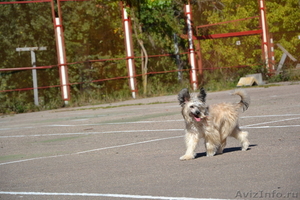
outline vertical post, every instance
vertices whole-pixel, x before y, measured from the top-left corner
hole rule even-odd
[[[35,52],[33,51],[31,51],[31,60],[33,69],[32,70],[33,83],[34,93],[34,102],[37,107],[39,105],[38,96],[38,90],[37,77],[37,73],[35,67],[36,69],[36,61]]]
[[[33,87],[34,93],[34,102],[37,107],[39,105],[38,94],[38,87],[37,76],[37,72],[35,68],[36,68],[36,60],[35,51],[40,50],[47,50],[47,48],[45,47],[25,47],[21,48],[16,48],[16,51],[20,52],[21,51],[30,51],[31,53],[31,61],[33,69],[32,70]]]
[[[55,11],[54,0],[51,0],[52,12],[53,22],[55,31],[56,43],[58,61],[59,67],[59,71],[61,87],[62,99],[63,99],[65,104],[67,105],[69,100],[70,100],[70,89],[68,77],[68,71],[66,63],[66,58],[65,47],[63,29],[61,15],[60,4],[60,0],[57,0],[57,5],[58,9],[57,16]]]
[[[271,63],[271,59],[270,44],[270,39],[269,35],[267,22],[266,17],[266,12],[265,1],[263,0],[258,0],[259,4],[260,16],[260,23],[262,31],[262,51],[263,59],[269,71],[269,73],[272,73],[274,71],[274,67]]]
[[[68,76],[66,63],[65,50],[63,45],[62,34],[61,26],[59,18],[55,18],[56,32],[57,32],[56,36],[58,53],[59,57],[58,55],[59,70],[61,83],[62,97],[66,104],[68,104],[68,100],[70,99],[69,94]]]
[[[191,8],[190,4],[189,4],[185,6],[185,12],[187,20],[187,30],[189,46],[189,60],[191,67],[191,72],[190,76],[191,78],[191,82],[193,90],[196,90],[197,88],[198,83],[197,78],[196,70],[195,57],[195,53],[193,45],[193,38],[192,21],[192,15]]]
[[[121,1],[120,3],[122,10],[122,18],[125,36],[124,40],[125,42],[126,55],[127,63],[126,61],[128,72],[129,80],[129,84],[133,98],[136,98],[136,91],[137,93],[136,83],[134,59],[133,45],[132,40],[131,22],[130,18],[127,13],[126,8],[123,7],[123,3]]]
[[[287,55],[288,54],[284,53],[283,54],[277,68],[276,75],[278,75],[280,73],[285,61],[287,57]]]
[[[275,58],[274,47],[273,36],[271,33],[270,38],[270,49],[271,61],[272,69],[275,70]]]
[[[179,54],[179,50],[177,36],[174,32],[173,34],[174,40],[175,58],[176,63],[178,70],[178,82],[180,82],[181,84],[182,80],[182,67]]]

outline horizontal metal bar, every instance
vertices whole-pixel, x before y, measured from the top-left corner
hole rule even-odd
[[[48,66],[34,67],[28,67],[14,68],[0,68],[0,72],[3,71],[18,71],[25,70],[40,69],[47,69],[56,67],[57,65],[53,66]]]
[[[236,37],[241,36],[252,35],[261,34],[262,32],[262,30],[260,29],[258,30],[245,31],[239,32],[226,33],[220,34],[216,34],[200,36],[193,36],[193,40],[197,40],[214,39],[221,38]],[[188,39],[188,36],[186,35],[182,35],[180,36],[184,39]]]
[[[199,40],[208,39],[214,39],[221,38],[234,37],[250,35],[261,34],[262,32],[262,30],[254,30],[250,31],[236,32],[220,34],[215,34],[204,36],[197,36],[195,37]]]
[[[32,3],[40,3],[49,2],[52,0],[38,0],[34,1],[18,1],[4,2],[0,2],[0,4],[17,4]]]
[[[47,50],[47,47],[24,47],[22,48],[16,48],[16,51],[30,51],[43,50]]]
[[[197,40],[214,39],[221,38],[236,37],[241,36],[252,35],[261,34],[262,32],[262,30],[260,29],[258,30],[247,31],[239,32],[226,33],[220,34],[216,34],[200,36],[193,36],[193,40]],[[184,39],[188,39],[188,37],[189,36],[181,34],[183,35],[180,35],[180,37]]]

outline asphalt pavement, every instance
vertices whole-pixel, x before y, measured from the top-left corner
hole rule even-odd
[[[185,153],[184,134],[184,122],[181,115],[181,108],[178,103],[176,95],[130,100],[122,102],[21,114],[0,117],[0,199],[103,199],[108,200],[121,199],[199,199],[300,199],[300,160],[299,156],[300,148],[300,83],[287,83],[277,86],[253,87],[245,88],[251,98],[251,103],[249,109],[240,115],[240,127],[249,132],[250,149],[245,152],[241,151],[237,140],[230,137],[223,154],[212,157],[206,157],[203,139],[199,144],[197,151],[197,158],[189,161],[180,161],[179,157]],[[208,92],[207,103],[211,104],[223,102],[239,102],[239,97],[230,95],[231,90],[220,92]]]

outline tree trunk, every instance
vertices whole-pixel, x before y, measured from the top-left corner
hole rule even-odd
[[[140,33],[142,36],[142,29],[140,24],[139,26],[138,20],[139,19],[135,18],[134,13],[132,17],[134,18],[133,23],[133,27],[134,33],[141,48],[142,55],[141,53],[142,59],[142,66],[141,64],[142,71],[143,89],[144,92],[143,93],[145,96],[147,93],[147,83],[148,61],[148,56],[147,51],[144,46],[143,41],[143,40],[139,38],[139,36]],[[138,30],[139,32],[139,34],[138,35]],[[137,27],[138,25],[139,29]]]

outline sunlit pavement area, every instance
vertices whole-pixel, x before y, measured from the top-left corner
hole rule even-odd
[[[250,149],[245,152],[241,151],[237,140],[230,137],[223,154],[212,157],[206,157],[202,139],[197,150],[197,158],[189,161],[180,161],[179,157],[185,153],[184,135],[184,123],[176,95],[142,99],[138,99],[115,103],[73,108],[66,108],[55,110],[5,116],[0,117],[0,199],[167,199],[253,199],[257,198],[266,199],[300,199],[299,183],[300,179],[299,171],[300,161],[299,155],[300,133],[300,86],[298,82],[276,86],[254,87],[244,88],[252,99],[249,109],[240,115],[240,127],[249,132]],[[231,91],[208,92],[207,104],[211,104],[223,102],[238,102],[240,97],[230,95]]]

